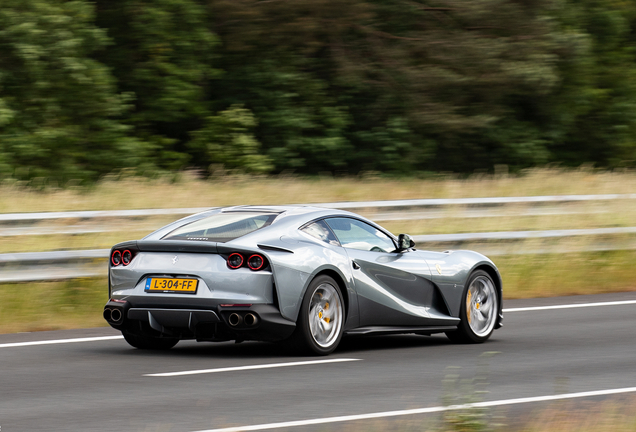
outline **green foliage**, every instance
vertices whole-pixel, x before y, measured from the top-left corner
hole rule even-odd
[[[574,2],[564,2],[554,12],[569,35],[577,43],[561,64],[562,85],[550,98],[551,116],[553,120],[546,125],[552,136],[551,145],[553,159],[573,165],[591,161],[606,166],[616,166],[622,162],[636,159],[635,147],[636,119],[636,82],[634,32],[636,28],[636,6],[631,2],[585,0]]]
[[[634,164],[636,153],[636,3],[620,0],[431,0],[297,0],[292,2],[252,0],[6,0],[0,7],[0,175],[27,179],[37,177],[93,179],[112,170],[135,166],[141,170],[198,168],[207,171],[212,164],[247,172],[272,173],[290,170],[301,173],[377,171],[403,173],[440,170],[466,172],[505,164],[515,169],[555,162],[571,165],[590,163],[611,167]]]
[[[227,72],[224,84],[217,89],[218,100],[226,103],[238,99],[251,108],[258,120],[257,136],[267,154],[275,163],[278,170],[287,169],[296,169],[312,172],[335,169],[345,167],[352,148],[344,135],[344,130],[350,122],[346,107],[337,106],[337,102],[327,94],[324,82],[292,68],[288,66],[277,66],[268,61],[263,64],[243,67]]]
[[[500,352],[483,352],[479,357],[478,367],[471,379],[460,379],[459,368],[455,367],[449,367],[443,381],[444,390],[443,399],[444,406],[451,408],[443,412],[440,427],[437,429],[441,432],[483,432],[495,430],[503,426],[492,422],[495,418],[487,408],[475,406],[473,405],[483,401],[483,396],[488,393],[487,389],[489,372],[489,359]]]
[[[126,112],[125,95],[118,95],[112,77],[107,68],[89,57],[92,52],[107,43],[104,31],[93,25],[93,9],[83,1],[23,0],[5,0],[0,6],[0,175],[19,178],[52,177],[61,179],[78,178],[95,178],[118,167],[135,166],[143,152],[143,147],[118,120]]]
[[[172,170],[184,168],[191,158],[185,147],[190,132],[200,127],[205,117],[209,116],[207,93],[218,72],[213,66],[213,49],[218,41],[208,28],[208,16],[204,7],[195,0],[97,0],[97,25],[106,29],[113,44],[99,53],[98,58],[111,68],[118,81],[119,90],[133,94],[135,107],[125,121],[134,127],[134,135],[150,143],[153,150],[149,160],[161,167]]]
[[[203,153],[203,160],[209,164],[212,170],[219,165],[224,168],[242,170],[253,173],[266,173],[271,170],[272,166],[268,157],[259,153],[260,145],[251,132],[256,125],[256,120],[250,111],[238,106],[233,106],[215,116],[208,117],[203,128],[193,133],[193,138],[190,143],[191,147]]]
[[[549,158],[545,137],[519,105],[518,100],[549,94],[559,82],[556,51],[565,44],[556,38],[557,28],[538,13],[538,6],[529,6],[505,0],[487,0],[466,2],[461,5],[443,1],[432,7],[416,2],[401,0],[348,1],[346,9],[339,0],[293,2],[213,1],[212,2],[218,21],[213,28],[226,43],[221,57],[226,93],[215,94],[218,98],[243,102],[254,111],[261,124],[258,137],[269,151],[278,169],[292,167],[306,171],[342,169],[400,171],[452,169],[462,171],[505,163],[522,166],[546,162]],[[336,128],[329,127],[336,112],[340,118]],[[229,22],[240,22],[242,26],[225,26]]]

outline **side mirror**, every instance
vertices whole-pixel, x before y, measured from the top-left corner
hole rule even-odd
[[[406,250],[415,246],[415,243],[408,234],[399,234],[398,239],[398,247],[397,252],[402,252]]]

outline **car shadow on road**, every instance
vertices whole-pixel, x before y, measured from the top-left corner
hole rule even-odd
[[[393,349],[422,347],[445,346],[449,345],[450,341],[444,336],[426,336],[410,334],[404,335],[378,335],[352,336],[344,337],[335,353],[349,353],[365,351],[393,350]]]
[[[216,342],[210,343],[206,342],[182,341],[172,349],[164,351],[141,350],[130,347],[122,341],[123,345],[120,350],[108,350],[110,355],[118,353],[125,356],[142,357],[206,357],[229,358],[275,358],[292,357],[300,359],[310,357],[298,352],[292,347],[283,342],[275,343],[248,341],[240,343],[230,342]],[[445,336],[395,335],[369,335],[365,336],[344,336],[337,350],[331,355],[345,354],[347,355],[378,351],[443,346],[449,346],[450,342]]]

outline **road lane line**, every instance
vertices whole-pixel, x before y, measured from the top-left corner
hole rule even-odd
[[[511,308],[503,309],[503,312],[514,312],[531,311],[548,310],[557,309],[580,308],[590,307],[609,306],[628,305],[632,304],[636,304],[636,300],[628,300],[624,301],[617,301],[607,302],[589,303],[573,304],[559,305],[539,306],[533,307]]]
[[[512,312],[535,311],[558,309],[581,308],[587,307],[614,306],[636,304],[636,300],[628,300],[624,301],[619,301],[577,304],[555,305],[515,308],[504,308],[503,312],[507,313]],[[96,337],[78,338],[54,340],[37,341],[10,343],[0,344],[0,348],[18,347],[27,346],[58,344],[86,342],[101,341],[120,339],[124,336],[105,336],[103,337]]]
[[[293,362],[282,363],[264,364],[244,366],[211,369],[161,373],[149,374],[145,374],[142,376],[157,377],[166,377],[190,375],[201,374],[225,372],[240,371],[260,369],[275,368],[319,364],[343,362],[359,361],[363,359],[347,358],[337,358],[335,359],[330,359],[309,361]]]
[[[89,337],[85,338],[74,338],[70,339],[50,340],[36,341],[24,342],[10,343],[0,344],[0,348],[18,347],[29,346],[41,345],[60,344],[73,343],[88,342],[121,339],[124,337],[120,335],[120,336]]]
[[[433,413],[454,410],[460,410],[474,408],[480,408],[549,401],[609,395],[636,392],[636,387],[603,390],[533,397],[500,400],[458,405],[429,407],[425,408],[381,412],[362,414],[284,422],[213,429],[201,430],[196,432],[227,432],[256,431],[280,428],[284,428],[351,421],[421,414]]]

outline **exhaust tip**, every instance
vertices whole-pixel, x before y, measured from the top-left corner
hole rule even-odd
[[[258,321],[258,319],[254,314],[250,313],[249,313],[245,315],[244,321],[246,326],[251,326],[255,325]]]
[[[104,319],[108,322],[114,324],[120,324],[123,320],[123,313],[121,309],[117,308],[105,308],[103,314]]]
[[[117,323],[120,322],[123,316],[121,311],[118,309],[112,309],[111,312],[111,319],[112,321]]]
[[[234,327],[239,325],[243,320],[243,319],[240,315],[236,313],[232,313],[229,317],[228,320],[229,324]]]

